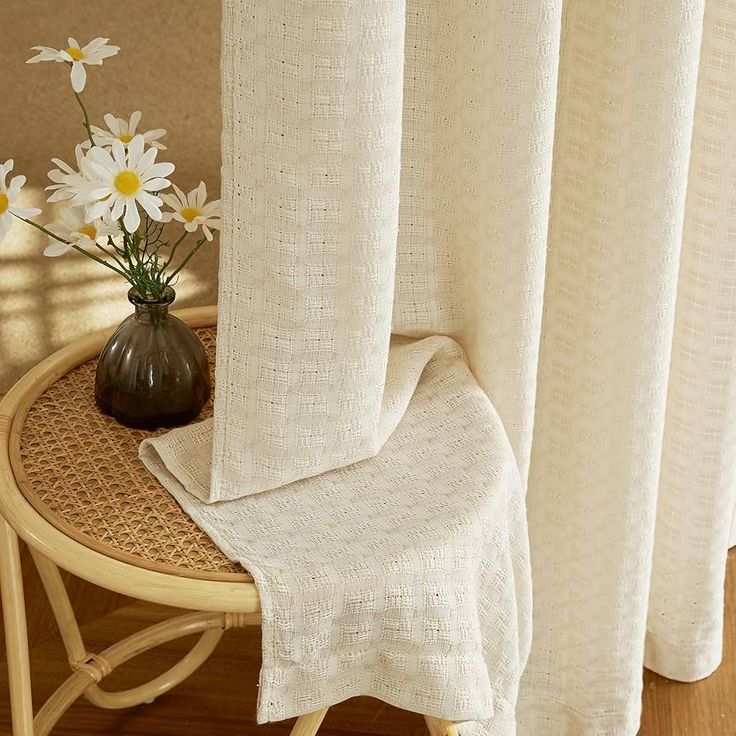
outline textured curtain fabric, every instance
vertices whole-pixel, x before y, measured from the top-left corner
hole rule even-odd
[[[463,732],[528,736],[636,734],[643,663],[673,679],[694,680],[711,673],[720,660],[725,560],[736,499],[736,10],[727,0],[610,3],[585,0],[305,2],[225,0],[223,22],[223,181],[225,206],[215,420],[159,438],[143,448],[145,460],[224,550],[261,568],[281,552],[244,533],[243,515],[266,513],[272,501],[297,528],[292,499],[310,494],[328,506],[335,488],[368,474],[373,494],[391,496],[391,456],[404,458],[402,483],[415,472],[434,511],[471,514],[454,530],[496,539],[479,553],[480,636],[498,716],[469,696],[466,711],[451,695],[456,672],[409,670],[425,685],[445,679],[449,691],[431,696],[406,691],[392,702],[455,718],[487,718]],[[533,640],[518,695],[515,689],[525,661],[526,549],[518,535],[517,487],[526,493],[533,594]],[[434,545],[420,546],[411,523],[407,537],[430,558],[444,549],[456,562],[468,549],[454,532],[443,540],[432,516],[424,521]],[[423,338],[435,335],[451,337],[439,362]],[[475,447],[494,471],[484,475],[461,448]],[[447,501],[448,476],[468,481],[452,484],[462,503]],[[259,581],[270,597],[278,586],[277,573]],[[362,625],[386,606],[366,603]],[[292,588],[282,601],[309,597],[307,589]],[[463,374],[457,342],[465,352],[472,376]],[[436,476],[438,451],[451,475]],[[329,566],[324,544],[310,553]],[[474,380],[493,405],[480,402]],[[489,507],[476,492],[485,482]],[[456,382],[437,377],[441,365]]]

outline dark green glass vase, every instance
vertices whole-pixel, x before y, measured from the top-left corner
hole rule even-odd
[[[136,311],[122,322],[100,354],[96,374],[95,397],[98,408],[128,427],[151,429],[184,425],[197,417],[208,399],[211,390],[207,355],[201,342],[189,326],[169,313],[169,307],[175,298],[174,289],[166,287],[160,298],[154,301],[144,299],[132,288],[127,294]]]

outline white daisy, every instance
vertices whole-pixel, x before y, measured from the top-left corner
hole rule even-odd
[[[80,204],[79,200],[85,190],[89,188],[89,183],[81,171],[84,158],[84,153],[81,145],[76,145],[75,152],[77,168],[76,170],[58,158],[53,158],[52,161],[58,168],[49,171],[47,175],[52,182],[45,190],[53,193],[47,197],[47,202],[53,202],[67,200],[73,200],[70,204],[74,206]]]
[[[221,228],[221,214],[220,199],[206,203],[206,185],[202,181],[199,186],[193,190],[187,195],[174,184],[172,185],[176,195],[162,193],[161,198],[173,211],[164,213],[163,218],[165,222],[174,220],[184,223],[185,231],[194,232],[200,225],[207,240],[211,242],[213,238],[210,228],[218,230]]]
[[[110,39],[98,37],[81,48],[75,38],[69,37],[67,48],[58,50],[53,48],[41,46],[32,47],[40,53],[29,59],[25,63],[35,63],[46,61],[65,62],[71,64],[71,80],[73,89],[77,94],[83,91],[86,81],[86,71],[83,65],[101,65],[103,60],[117,54],[119,47],[110,45],[106,42]]]
[[[104,246],[108,241],[108,236],[117,239],[121,234],[119,226],[114,222],[108,219],[99,218],[86,223],[81,208],[65,208],[60,213],[62,224],[49,224],[46,229],[67,242],[61,242],[54,240],[45,248],[44,255],[52,257],[60,256],[71,250],[74,245],[83,248],[92,248],[96,242]]]
[[[14,163],[11,159],[0,165],[0,242],[2,242],[11,230],[13,222],[13,215],[26,219],[33,217],[41,213],[41,210],[36,208],[20,207],[14,204],[17,199],[26,180],[26,176],[18,175],[13,177],[6,186],[6,177],[13,168]]]
[[[136,134],[142,135],[146,144],[159,150],[167,150],[165,146],[157,140],[167,134],[165,129],[155,129],[137,134],[136,130],[141,118],[141,112],[136,110],[127,121],[123,118],[117,118],[109,113],[104,116],[108,131],[96,126],[90,126],[95,140],[95,145],[109,147],[115,139],[127,146]],[[81,145],[86,148],[90,147],[91,143],[87,140]]]
[[[153,193],[169,187],[170,183],[165,177],[171,174],[176,167],[171,163],[154,163],[158,150],[149,147],[144,153],[144,140],[142,135],[136,135],[126,149],[121,141],[114,140],[110,150],[96,146],[90,149],[82,163],[82,171],[92,185],[85,195],[90,206],[87,213],[89,219],[95,219],[109,211],[113,220],[118,220],[122,215],[124,226],[128,232],[135,232],[140,224],[140,215],[137,208],[138,203],[153,220],[162,220],[161,208],[162,200]]]

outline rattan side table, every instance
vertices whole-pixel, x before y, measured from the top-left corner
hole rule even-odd
[[[164,694],[194,672],[212,653],[226,629],[260,623],[259,597],[251,575],[224,556],[137,460],[137,447],[146,432],[124,428],[95,409],[93,395],[95,359],[111,333],[108,329],[78,341],[50,356],[22,378],[0,403],[0,590],[2,597],[14,736],[46,736],[80,694],[99,707],[113,709],[132,707]],[[59,568],[104,588],[141,600],[193,610],[140,631],[98,653],[87,652]],[[34,715],[31,700],[31,677],[18,537],[28,544],[58,625],[73,672]],[[188,654],[170,669],[138,687],[116,693],[105,690],[99,684],[116,667],[163,642],[195,633],[202,634]],[[216,307],[182,310],[176,314],[197,330],[214,363]],[[299,717],[291,736],[315,736],[328,709]],[[457,736],[456,727],[449,722],[424,716],[431,736]]]

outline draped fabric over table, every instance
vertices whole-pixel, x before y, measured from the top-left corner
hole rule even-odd
[[[252,569],[263,600],[264,636],[259,719],[283,718],[364,692],[421,712],[464,721],[463,734],[542,736],[634,734],[638,728],[642,664],[674,679],[691,680],[710,674],[720,661],[724,570],[736,490],[736,6],[726,0],[610,3],[585,0],[223,1],[224,206],[215,419],[143,443],[143,459],[223,550]],[[531,653],[528,659],[530,577],[534,596]],[[531,550],[531,576],[527,556],[524,493]]]

